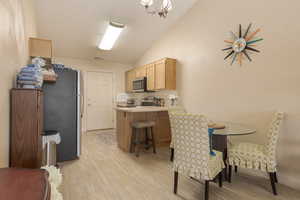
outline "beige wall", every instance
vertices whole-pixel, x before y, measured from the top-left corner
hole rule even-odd
[[[63,64],[67,67],[69,67],[80,70],[82,71],[84,82],[86,82],[86,72],[90,71],[93,72],[93,71],[98,72],[96,71],[105,72],[111,72],[113,73],[114,81],[114,96],[115,96],[119,93],[123,93],[125,90],[125,71],[132,67],[127,65],[117,63],[98,60],[87,60],[81,59],[67,58],[63,58],[59,57],[61,58],[55,58],[53,59],[53,63]],[[86,123],[86,112],[84,112],[83,115],[83,131],[85,131]],[[84,111],[86,111],[86,105],[84,105],[85,107]],[[86,90],[85,86],[83,90]],[[83,85],[86,86],[86,84]],[[86,94],[86,92],[83,93]]]
[[[279,175],[280,182],[291,186],[300,189],[300,74],[299,60],[300,42],[299,36],[300,34],[299,15],[300,2],[292,0],[282,1],[263,1],[259,0],[245,1],[230,0],[226,1],[214,0],[201,0],[168,32],[148,50],[145,54],[135,65],[140,65],[164,57],[178,58],[178,90],[184,105],[190,112],[206,113],[211,119],[241,122],[257,128],[258,132],[253,136],[237,138],[241,140],[264,143],[266,136],[265,128],[270,118],[272,111],[278,109],[287,113],[278,147]],[[225,54],[221,50],[225,45],[223,41],[229,37],[228,31],[237,31],[239,22],[245,27],[249,22],[253,22],[255,28],[261,27],[262,31],[259,35],[265,39],[257,47],[262,53],[251,55],[253,62],[245,61],[242,67],[229,65],[229,61],[224,61]]]
[[[0,100],[0,167],[4,167],[8,165],[9,147],[9,91],[13,86],[15,75],[18,69],[28,61],[28,48],[27,41],[29,36],[35,36],[36,31],[35,28],[35,18],[34,13],[33,0],[0,0],[0,53],[1,57],[0,62],[1,73],[0,84],[0,89],[1,93]]]

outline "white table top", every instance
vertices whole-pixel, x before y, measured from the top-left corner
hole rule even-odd
[[[227,127],[224,129],[214,130],[214,133],[212,134],[217,135],[232,136],[247,135],[254,134],[256,131],[256,129],[255,129],[243,124],[228,122],[221,122],[217,124],[223,124]]]

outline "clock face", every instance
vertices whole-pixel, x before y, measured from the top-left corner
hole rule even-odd
[[[224,59],[225,60],[228,58],[232,58],[231,65],[237,60],[238,60],[239,64],[242,65],[243,57],[244,55],[251,62],[252,60],[249,55],[247,51],[257,52],[261,52],[253,47],[255,47],[254,43],[256,43],[263,40],[262,38],[258,39],[254,38],[256,34],[261,30],[259,29],[255,30],[257,31],[251,32],[250,29],[252,25],[251,22],[245,31],[245,33],[242,29],[242,27],[243,26],[239,25],[238,35],[231,31],[230,34],[232,38],[229,40],[224,40],[227,44],[226,48],[222,49],[224,51],[228,51],[228,53]]]
[[[241,38],[237,39],[237,40],[233,42],[232,47],[233,50],[238,53],[242,52],[246,47],[247,43],[245,39],[244,38]]]

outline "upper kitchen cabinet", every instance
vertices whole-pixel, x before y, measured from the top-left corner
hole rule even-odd
[[[133,68],[133,70],[130,70],[125,73],[125,80],[126,92],[132,92],[133,88],[133,81],[136,77],[136,72]]]
[[[138,78],[146,77],[146,66],[142,66],[144,67],[139,67],[135,69],[135,77]]]
[[[146,70],[147,84],[147,90],[154,91],[155,89],[155,64],[150,64],[146,66]]]
[[[154,63],[155,67],[155,90],[175,90],[176,88],[176,61],[175,59],[165,58]]]
[[[174,59],[169,58],[165,58],[163,59],[162,59],[146,65],[142,67],[135,68],[132,70],[126,72],[126,92],[132,92],[132,87],[133,83],[132,83],[135,78],[138,78],[147,77],[147,90],[149,91],[170,90],[175,90],[176,88],[176,60]]]
[[[32,57],[39,57],[48,58],[52,58],[52,42],[53,41],[44,39],[36,38],[29,38],[29,55]]]

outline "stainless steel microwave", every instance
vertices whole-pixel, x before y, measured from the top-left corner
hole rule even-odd
[[[143,78],[138,78],[133,81],[133,92],[146,92],[147,90],[147,78],[145,77],[141,77]]]

